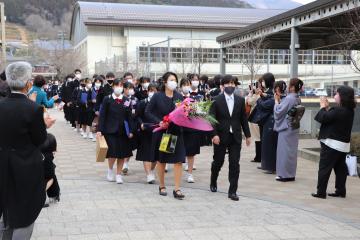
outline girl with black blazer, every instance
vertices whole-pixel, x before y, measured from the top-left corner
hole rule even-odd
[[[348,172],[346,162],[346,154],[350,152],[350,142],[354,116],[354,110],[356,107],[356,102],[354,96],[354,89],[347,86],[342,86],[337,89],[335,97],[336,107],[329,107],[329,101],[325,98],[321,98],[320,103],[321,109],[315,117],[315,120],[322,124],[321,125],[319,135],[319,139],[321,143],[321,149],[319,167],[318,176],[317,193],[313,193],[311,196],[325,199],[329,177],[333,168],[336,176],[335,189],[336,187],[335,193],[329,193],[328,196],[346,198],[346,181]]]
[[[134,85],[128,81],[123,84],[124,90],[124,96],[129,99],[129,103],[130,103],[129,107],[131,111],[132,120],[136,119],[135,118],[136,108],[138,101],[138,100],[135,96],[135,92]],[[129,164],[130,158],[126,158],[124,163],[123,168],[122,170],[124,175],[127,175],[129,170]],[[137,143],[136,139],[137,139],[136,131],[133,137],[130,141],[131,148],[132,150],[136,150],[137,148]],[[133,124],[135,125],[134,121]]]
[[[201,139],[204,135],[199,131],[192,129],[188,128],[184,128],[184,139],[186,154],[187,162],[185,165],[185,169],[188,173],[187,180],[188,183],[194,183],[195,181],[193,175],[195,156],[196,155],[200,154]],[[198,93],[198,89],[199,81],[197,75],[194,75],[193,80],[186,79],[182,79],[180,83],[180,87],[184,98],[191,98],[196,101],[203,101],[203,96]]]
[[[155,175],[154,171],[156,164],[155,162],[151,162],[150,159],[151,152],[152,134],[154,127],[150,120],[145,115],[145,110],[150,101],[152,97],[157,91],[157,84],[150,84],[147,89],[148,98],[142,100],[137,104],[136,115],[137,126],[138,132],[137,131],[138,139],[138,144],[136,156],[136,160],[143,162],[144,169],[147,177],[147,183],[152,184],[155,182]]]
[[[185,161],[185,149],[182,128],[172,123],[163,122],[163,117],[167,115],[174,110],[176,106],[176,102],[184,100],[183,99],[182,95],[176,91],[178,80],[177,75],[171,72],[167,72],[162,77],[163,85],[161,91],[155,94],[146,108],[145,115],[153,124],[159,124],[161,128],[168,129],[153,133],[152,142],[152,152],[151,157],[153,162],[157,161],[158,174],[160,183],[159,190],[159,194],[163,196],[167,195],[164,176],[165,176],[165,167],[167,163],[174,164],[175,188],[173,194],[176,199],[182,199],[185,197],[181,191],[180,188],[182,173],[182,165]],[[159,148],[162,137],[165,132],[178,136],[174,153],[168,153],[160,152]]]
[[[89,138],[89,139],[93,139],[94,138],[91,130],[92,124],[94,118],[94,114],[93,110],[94,104],[92,100],[92,84],[91,79],[85,79],[84,85],[85,83],[85,87],[82,86],[82,88],[79,92],[77,98],[77,102],[79,109],[79,124],[81,125],[83,132],[82,130],[82,135],[84,139]]]
[[[130,100],[123,95],[123,86],[120,79],[115,79],[113,85],[113,94],[105,97],[100,110],[99,123],[99,129],[98,136],[104,135],[108,148],[107,156],[109,169],[107,175],[107,180],[111,182],[115,181],[119,184],[123,183],[122,175],[121,174],[124,160],[132,156],[132,151],[129,139],[133,138],[133,129],[131,117]],[[116,178],[114,175],[113,167],[116,160],[117,160]]]

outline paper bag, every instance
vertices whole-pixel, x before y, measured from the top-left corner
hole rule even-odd
[[[161,152],[170,153],[174,153],[175,151],[177,140],[177,136],[170,134],[168,134],[164,133],[161,140],[159,150]]]
[[[349,176],[358,176],[357,169],[357,157],[355,156],[347,155],[346,158],[346,162],[348,169]]]
[[[105,161],[108,149],[108,145],[107,144],[104,136],[102,136],[97,138],[96,153],[96,162],[103,162]]]

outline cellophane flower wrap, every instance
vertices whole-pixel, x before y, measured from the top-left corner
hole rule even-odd
[[[163,122],[168,123],[173,123],[179,126],[193,129],[201,131],[213,131],[213,125],[217,124],[217,120],[209,114],[209,112],[212,102],[210,101],[201,102],[197,102],[190,98],[186,98],[183,102],[176,103],[176,108],[168,115],[164,116]],[[154,130],[154,132],[165,129],[160,127]]]

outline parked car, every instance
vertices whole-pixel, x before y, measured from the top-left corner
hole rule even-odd
[[[314,96],[315,96],[314,91],[314,89],[310,88],[306,88],[304,92],[304,95],[309,97]]]
[[[315,96],[328,96],[328,94],[326,90],[327,89],[321,88],[316,88],[314,92]]]

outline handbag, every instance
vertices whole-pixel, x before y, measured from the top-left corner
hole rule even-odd
[[[357,167],[357,157],[355,156],[347,155],[346,158],[346,164],[348,168],[348,175],[351,176],[358,176]]]
[[[177,142],[177,136],[172,134],[164,133],[162,136],[161,143],[160,141],[159,151],[161,152],[170,153],[174,153],[175,151],[176,146]]]

